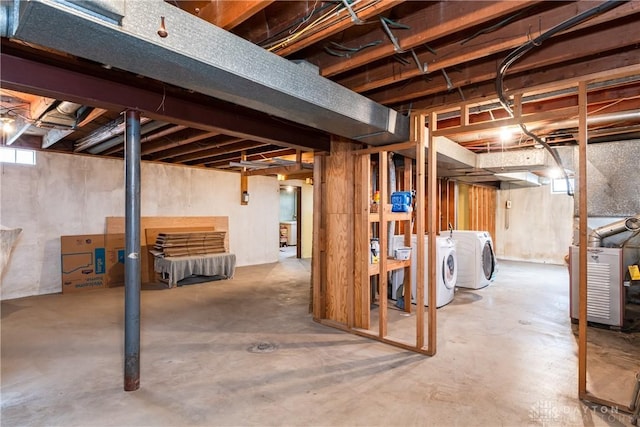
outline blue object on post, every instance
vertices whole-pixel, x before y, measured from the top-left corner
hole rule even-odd
[[[392,212],[409,212],[410,210],[412,198],[411,192],[401,191],[397,192],[393,192],[391,195]]]

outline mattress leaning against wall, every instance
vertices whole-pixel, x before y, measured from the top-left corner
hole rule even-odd
[[[0,281],[6,270],[7,270],[10,259],[11,253],[22,231],[22,228],[8,228],[0,225]]]

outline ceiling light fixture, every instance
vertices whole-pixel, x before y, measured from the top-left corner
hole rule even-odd
[[[500,138],[501,142],[505,143],[510,141],[512,137],[512,130],[508,128],[504,127],[500,129]]]
[[[6,116],[2,116],[0,119],[2,124],[2,133],[6,135],[13,133],[15,130],[15,119],[11,117]]]

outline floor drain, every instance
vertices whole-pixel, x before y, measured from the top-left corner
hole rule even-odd
[[[278,348],[275,344],[266,342],[262,342],[260,343],[254,344],[250,346],[247,350],[250,352],[255,353],[269,353],[274,351]]]

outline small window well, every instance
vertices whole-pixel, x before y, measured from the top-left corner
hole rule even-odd
[[[560,194],[561,193],[568,194],[567,187],[567,180],[564,178],[555,178],[551,180],[551,193],[555,194],[556,193]],[[568,178],[569,184],[572,190],[574,189],[574,178]]]
[[[0,163],[12,163],[17,164],[36,165],[36,154],[34,150],[12,148],[4,147],[0,147]]]

